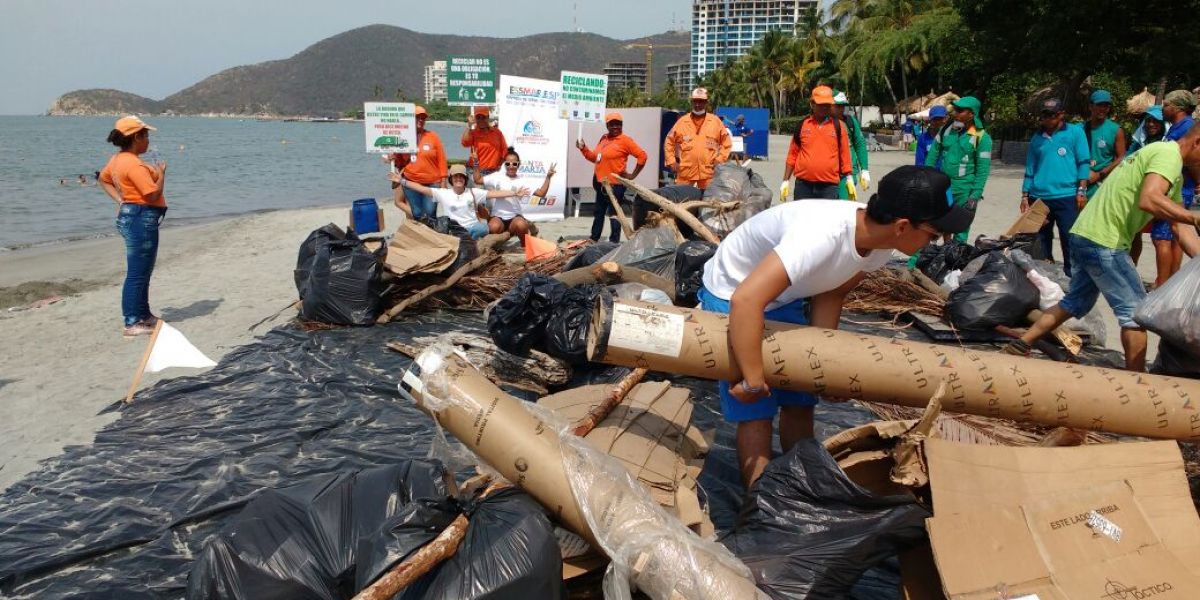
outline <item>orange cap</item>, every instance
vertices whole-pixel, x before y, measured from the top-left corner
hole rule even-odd
[[[606,124],[612,121],[619,121],[623,122],[623,118],[620,112],[615,112],[606,113],[604,120]]]
[[[484,117],[490,116],[490,108],[486,106],[479,106],[474,108],[473,114],[477,116],[486,116]]]
[[[428,116],[427,110],[423,106],[419,105],[415,105],[415,116]]]
[[[113,128],[120,132],[123,135],[127,136],[135,134],[144,129],[152,131],[157,129],[145,123],[139,117],[130,115],[118,119],[115,123]]]
[[[707,88],[699,87],[694,89],[691,93],[690,98],[694,100],[697,99],[704,100],[708,100],[708,93],[706,89]]]
[[[812,102],[819,104],[834,105],[834,95],[831,87],[822,85],[814,88],[811,95]]]

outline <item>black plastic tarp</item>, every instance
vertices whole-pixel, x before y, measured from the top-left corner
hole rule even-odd
[[[384,326],[307,332],[283,326],[227,354],[216,367],[202,374],[163,381],[138,394],[133,405],[110,407],[121,416],[98,433],[93,444],[69,447],[0,495],[0,594],[27,598],[74,597],[181,598],[185,592],[187,575],[208,541],[260,490],[294,485],[318,477],[427,457],[433,435],[432,420],[399,397],[395,383],[411,361],[384,346],[388,342],[454,330],[482,333],[485,327],[480,314],[442,311],[413,314]],[[713,382],[678,377],[673,381],[695,391],[694,420],[701,429],[716,429],[716,438],[699,481],[713,520],[720,531],[732,527],[743,499],[733,446],[735,428],[721,420]],[[816,432],[819,439],[875,418],[854,403],[827,403],[817,408]],[[865,600],[897,598],[894,564],[870,572],[850,597]],[[844,322],[844,329],[927,340],[917,332],[887,330],[888,317],[877,326]],[[602,367],[592,371],[577,368],[574,382],[611,380],[624,370]],[[863,315],[846,315],[858,322],[871,320]]]

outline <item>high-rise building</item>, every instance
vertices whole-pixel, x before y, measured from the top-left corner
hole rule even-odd
[[[608,86],[610,90],[617,90],[631,87],[645,93],[647,84],[647,66],[645,62],[608,62],[602,71],[608,76]]]
[[[743,55],[770,30],[782,30],[792,33],[796,24],[807,11],[819,9],[819,2],[815,0],[694,0],[692,12],[691,68],[693,77],[701,76]]]
[[[447,70],[446,61],[439,60],[425,66],[424,75],[424,95],[426,102],[431,102],[435,100],[447,100]]]
[[[685,62],[683,63],[667,64],[666,68],[666,77],[668,82],[677,90],[683,92],[690,90],[692,82],[691,75],[691,67],[690,63]]]

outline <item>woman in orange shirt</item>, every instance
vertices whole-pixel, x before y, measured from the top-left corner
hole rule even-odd
[[[124,319],[124,337],[152,334],[159,319],[150,312],[148,301],[149,284],[155,264],[159,240],[159,229],[167,209],[163,191],[167,164],[159,160],[153,165],[146,164],[138,157],[149,148],[149,132],[155,130],[135,116],[125,116],[116,121],[106,140],[121,149],[111,158],[99,175],[100,186],[118,206],[116,225],[125,241],[127,265],[127,272],[122,291],[122,311]]]
[[[625,192],[625,186],[611,176],[618,175],[627,179],[635,179],[647,163],[647,154],[630,136],[623,134],[623,119],[621,113],[611,112],[606,115],[605,120],[608,133],[599,140],[594,151],[581,140],[577,140],[576,144],[585,158],[596,165],[593,178],[593,186],[596,196],[591,236],[592,241],[599,241],[603,229],[606,212],[614,211],[614,218],[610,218],[610,241],[619,243],[621,228],[615,217],[615,211],[602,184],[606,181],[610,183],[614,195],[619,201],[623,199]],[[627,172],[628,158],[632,155],[636,162],[633,172]]]
[[[428,188],[444,188],[447,174],[447,159],[440,137],[434,132],[426,129],[427,111],[423,106],[416,106],[417,147],[408,165],[404,167],[401,173],[405,179],[421,184]],[[406,187],[404,191],[404,199],[403,204],[398,193],[394,199],[398,208],[418,219],[425,217],[433,218],[437,215],[433,197]]]

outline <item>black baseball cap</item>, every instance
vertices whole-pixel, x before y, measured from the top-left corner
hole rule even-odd
[[[903,218],[915,223],[927,223],[943,234],[953,234],[968,231],[975,216],[975,205],[961,206],[955,204],[951,193],[949,177],[937,169],[923,166],[905,165],[890,172],[879,181],[877,194],[873,195],[867,204],[867,215],[877,222],[887,224]]]
[[[1040,113],[1044,115],[1047,114],[1056,114],[1064,110],[1062,102],[1056,98],[1050,98],[1052,99],[1047,99],[1042,102],[1040,108]]]

